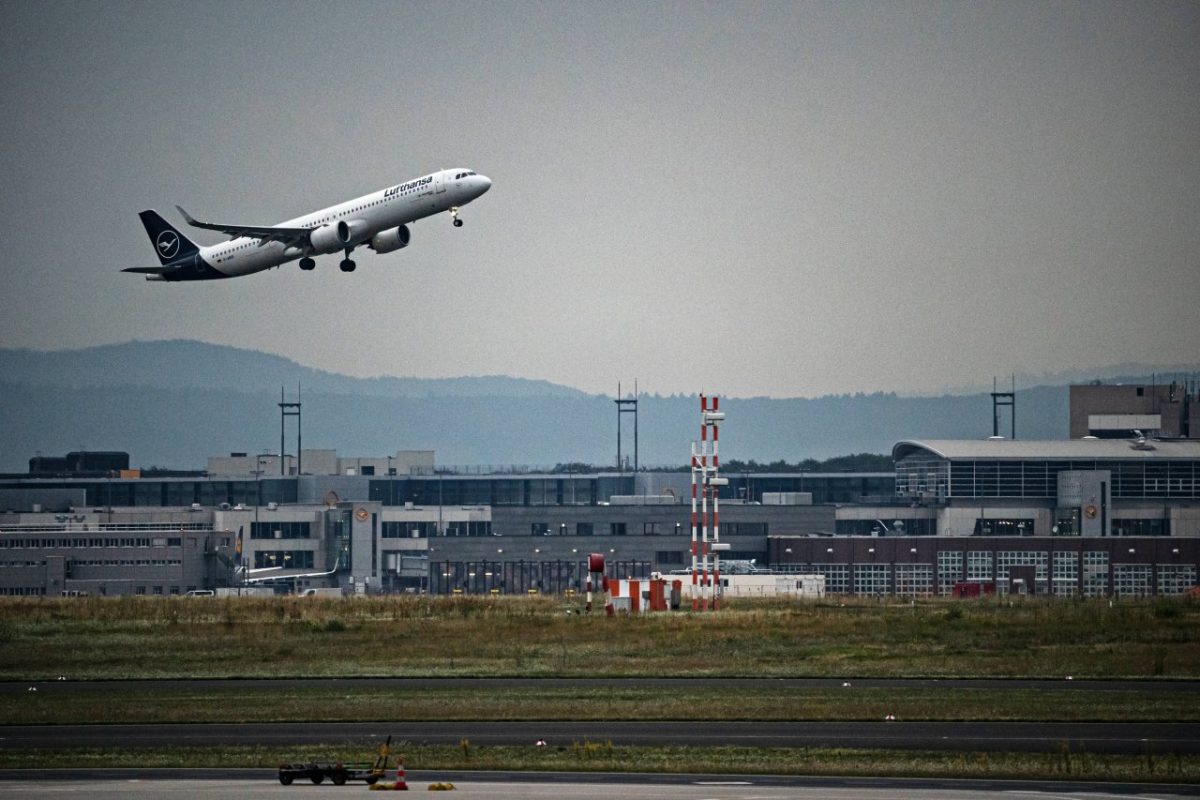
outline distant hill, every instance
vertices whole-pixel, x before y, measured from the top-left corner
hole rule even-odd
[[[137,386],[141,387],[225,389],[254,392],[271,389],[277,395],[283,385],[293,394],[298,382],[304,391],[379,397],[447,397],[454,396],[529,397],[533,396],[584,397],[584,393],[548,382],[498,376],[439,379],[394,377],[356,378],[306,367],[286,358],[245,349],[184,340],[132,342],[65,351],[37,351],[25,349],[0,349],[0,381],[32,386],[55,387],[96,387]]]
[[[31,456],[61,454],[77,449],[129,451],[133,465],[202,469],[208,456],[235,451],[259,452],[279,449],[279,386],[303,385],[303,440],[306,447],[333,448],[345,455],[385,455],[400,449],[434,449],[442,465],[550,465],[569,462],[615,464],[616,413],[611,397],[592,395],[554,384],[499,376],[432,379],[386,377],[363,379],[315,370],[278,356],[191,341],[158,341],[52,352],[0,349],[0,472],[24,472]],[[888,453],[896,440],[914,438],[980,438],[991,434],[991,401],[987,393],[923,397],[878,393],[787,399],[721,397],[728,418],[721,431],[722,457],[747,461],[822,459],[850,453]],[[643,395],[639,404],[640,458],[642,465],[687,465],[690,442],[697,436],[695,396]],[[1068,388],[1060,385],[1017,390],[1017,433],[1020,438],[1065,438],[1068,426]],[[626,429],[625,454],[632,456],[632,434]],[[294,428],[289,424],[288,443],[294,442]]]

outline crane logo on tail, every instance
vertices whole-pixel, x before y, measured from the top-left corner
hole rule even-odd
[[[167,259],[174,257],[178,253],[180,246],[180,241],[179,236],[173,231],[167,230],[161,232],[156,238],[156,246],[161,257]]]

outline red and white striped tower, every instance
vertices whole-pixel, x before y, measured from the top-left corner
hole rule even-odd
[[[586,583],[586,600],[585,613],[591,613],[593,604],[593,589],[594,583],[603,596],[605,612],[610,615],[612,614],[612,606],[608,594],[608,584],[606,575],[605,556],[601,553],[593,553],[588,556],[587,566],[588,572]]]
[[[693,441],[691,445],[691,476],[692,480],[691,507],[691,557],[692,611],[698,610],[698,514],[697,510],[699,475],[699,461],[697,453],[696,443]]]
[[[713,581],[712,606],[714,610],[718,609],[720,589],[719,552],[719,518],[718,487],[724,482],[718,477],[719,463],[718,447],[719,443],[719,420],[724,417],[719,411],[719,397],[713,396],[712,403],[711,425],[713,429],[712,442],[712,466],[709,484],[712,495],[712,533],[713,555]]]
[[[712,599],[712,608],[716,609],[719,590],[719,510],[716,487],[727,484],[727,480],[717,477],[719,465],[719,423],[725,417],[719,410],[719,398],[713,396],[710,410],[708,396],[701,394],[701,433],[699,447],[693,441],[691,466],[692,480],[692,610],[708,610]],[[709,463],[709,427],[712,427],[712,464]],[[710,495],[712,499],[712,513],[710,522],[709,507]],[[710,551],[713,556],[711,573],[709,562]]]
[[[701,491],[701,567],[700,584],[701,606],[702,610],[708,611],[709,601],[709,570],[708,549],[709,543],[708,498],[709,494],[708,477],[708,452],[707,397],[701,393],[701,468],[703,481]]]

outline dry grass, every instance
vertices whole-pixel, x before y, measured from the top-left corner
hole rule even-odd
[[[138,681],[108,687],[102,692],[59,692],[52,682],[36,693],[19,692],[0,708],[0,724],[78,724],[344,721],[348,722],[458,720],[693,720],[701,707],[707,720],[880,720],[890,713],[903,720],[1194,721],[1200,718],[1200,690],[1157,692],[1152,685],[1136,689],[1095,691],[957,688],[864,688],[828,689],[750,686],[717,693],[709,686],[644,687],[617,685],[572,687],[506,687],[393,689],[339,685],[336,689],[273,684],[268,692],[243,685],[166,688],[148,692]]]
[[[1018,600],[887,602],[731,602],[720,612],[607,617],[581,615],[579,604],[547,598],[288,598],[149,598],[5,599],[0,602],[0,679],[72,678],[346,676],[854,676],[1200,677],[1200,604],[1188,601]]]

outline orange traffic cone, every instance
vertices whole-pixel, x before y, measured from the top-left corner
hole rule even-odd
[[[405,768],[402,760],[398,760],[397,772],[395,785],[393,787],[394,790],[408,790]]]

